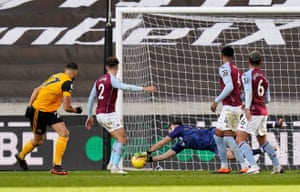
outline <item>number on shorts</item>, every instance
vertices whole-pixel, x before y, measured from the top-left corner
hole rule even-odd
[[[246,120],[243,118],[240,123],[241,125],[245,125],[246,124]]]
[[[99,94],[98,98],[99,100],[103,100],[104,98],[103,94],[104,92],[104,84],[100,83],[102,84],[99,84],[98,91],[99,89]]]
[[[264,97],[265,89],[262,84],[263,83],[263,79],[261,79],[258,84],[257,90],[258,96],[262,97],[263,95]]]

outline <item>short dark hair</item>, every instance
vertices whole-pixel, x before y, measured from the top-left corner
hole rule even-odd
[[[169,129],[171,125],[177,125],[182,126],[183,124],[180,120],[176,120],[174,121],[169,124]]]
[[[255,51],[253,51],[249,53],[249,61],[251,65],[255,66],[259,66],[261,63],[262,57],[260,53],[261,52]]]
[[[229,46],[224,46],[226,47],[223,47],[222,51],[222,55],[228,57],[233,57],[234,56],[234,52],[233,48]]]
[[[105,66],[112,68],[113,67],[117,66],[119,63],[119,59],[118,61],[117,57],[113,56],[109,57],[108,57],[105,62]]]
[[[65,68],[68,69],[78,70],[79,69],[78,65],[74,62],[73,62],[66,64]]]

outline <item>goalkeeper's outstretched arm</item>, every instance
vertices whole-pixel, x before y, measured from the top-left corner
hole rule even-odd
[[[176,155],[177,153],[173,150],[171,149],[169,150],[165,153],[160,155],[154,156],[153,155],[152,160],[153,162],[157,161],[166,160]]]
[[[168,136],[166,136],[166,137],[158,142],[149,149],[148,152],[152,152],[151,153],[156,151],[164,146],[168,143],[172,141],[172,138]]]
[[[176,152],[172,150],[170,150],[167,152],[161,155],[155,156],[153,158],[152,153],[158,150],[164,146],[168,143],[172,141],[172,138],[168,136],[166,136],[166,137],[158,142],[154,145],[146,152],[140,153],[141,156],[147,156],[147,161],[150,162],[163,160],[168,159],[173,156],[176,155]]]

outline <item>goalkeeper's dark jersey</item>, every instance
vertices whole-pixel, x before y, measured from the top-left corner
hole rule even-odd
[[[213,136],[215,132],[215,128],[206,129],[200,128],[195,128],[188,126],[182,125],[184,126],[179,126],[175,128],[172,132],[167,135],[173,139],[178,139],[177,143],[176,144],[172,149],[173,150],[177,153],[181,152],[184,149],[189,148],[187,149],[204,150],[208,150],[217,153],[217,147],[215,143],[214,138]]]

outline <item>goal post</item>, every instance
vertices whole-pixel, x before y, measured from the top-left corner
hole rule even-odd
[[[235,49],[235,63],[243,72],[247,70],[247,56],[250,51],[257,50],[263,54],[263,63],[262,67],[270,80],[271,102],[268,106],[270,115],[268,120],[272,122],[279,118],[285,118],[285,125],[282,129],[270,127],[268,137],[271,143],[277,148],[280,161],[286,169],[298,169],[300,164],[300,117],[299,113],[300,103],[300,64],[300,9],[293,7],[161,7],[146,8],[134,7],[116,7],[116,54],[121,63],[118,76],[125,82],[143,86],[154,85],[158,86],[158,92],[153,94],[132,92],[120,92],[117,104],[117,111],[122,114],[124,123],[128,136],[128,142],[124,158],[124,167],[131,167],[130,158],[134,153],[144,151],[156,142],[168,134],[167,125],[174,120],[180,120],[184,123],[192,126],[205,128],[214,127],[221,108],[219,105],[217,114],[210,112],[210,103],[219,93],[218,68],[221,64],[220,53],[221,48],[228,44]],[[186,149],[172,159],[151,164],[146,168],[154,168],[158,165],[164,169],[183,170],[196,170],[200,169],[213,170],[219,166],[214,154],[208,151],[199,151]],[[264,168],[271,168],[271,160],[266,156],[262,155],[259,159],[259,164]],[[170,143],[155,154],[160,154],[167,151],[174,143]],[[255,139],[251,139],[253,148],[258,146]],[[230,164],[233,168],[237,168],[236,162],[231,160]]]

